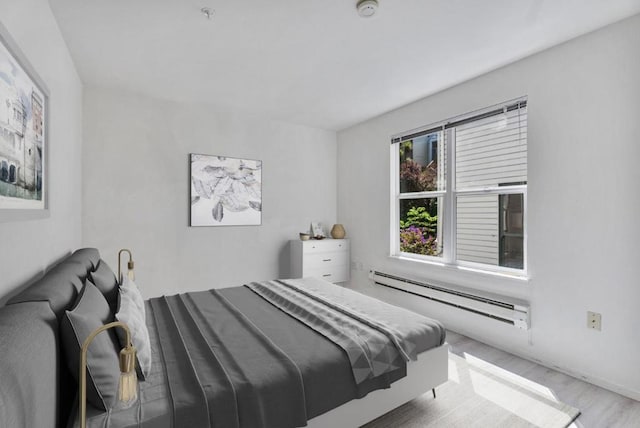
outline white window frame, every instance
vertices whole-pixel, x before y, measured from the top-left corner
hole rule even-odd
[[[400,233],[400,199],[407,199],[442,198],[444,209],[446,213],[450,204],[451,193],[445,181],[445,190],[434,191],[418,192],[400,193],[399,166],[399,144],[391,144],[391,179],[392,198],[394,201],[391,212],[391,219],[392,241],[391,255],[394,256],[438,263],[444,262],[447,258],[445,253],[449,250],[447,246],[443,246],[443,251],[441,256],[430,256],[404,252],[400,251],[399,235]],[[447,225],[444,225],[444,218],[441,223],[443,226],[442,236],[448,238],[449,234],[447,230]],[[434,131],[440,132],[439,145],[445,141],[444,131]],[[447,144],[445,150],[450,150]],[[448,152],[447,159],[450,159]],[[447,238],[443,240],[447,243]],[[445,174],[445,180],[447,179]]]
[[[439,143],[445,144],[446,158],[446,169],[444,190],[436,191],[405,193],[400,193],[399,170],[400,166],[399,147],[398,143],[391,144],[390,150],[391,194],[390,231],[391,229],[390,256],[392,257],[425,262],[436,265],[455,268],[459,267],[478,272],[503,274],[508,276],[523,277],[528,277],[528,229],[527,184],[521,185],[481,187],[457,190],[455,180],[456,174],[455,163],[455,128],[444,128],[448,122],[454,122],[464,118],[476,116],[483,111],[490,111],[502,106],[526,100],[526,96],[452,119],[446,122],[434,124],[392,136],[392,141],[400,136],[420,133],[424,131],[434,129],[433,133],[440,132]],[[512,194],[523,194],[523,268],[519,269],[501,266],[461,260],[457,260],[456,235],[457,216],[456,209],[458,196],[486,195],[489,194],[501,195]],[[442,198],[444,216],[440,223],[443,240],[442,252],[440,256],[430,256],[404,252],[400,251],[400,199],[411,199],[435,198]],[[442,131],[436,131],[437,127],[442,127]]]

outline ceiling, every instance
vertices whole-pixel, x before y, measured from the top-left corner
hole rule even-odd
[[[359,18],[355,8],[356,0],[49,0],[84,84],[124,89],[164,99],[193,103],[206,103],[218,109],[333,130],[339,130],[396,108],[564,41],[640,12],[640,0],[380,0],[379,12],[372,18]],[[199,11],[203,6],[215,9],[215,15],[209,20]]]

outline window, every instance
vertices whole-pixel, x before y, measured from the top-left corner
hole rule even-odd
[[[488,270],[523,274],[526,270],[526,205],[527,183],[527,100],[523,98],[397,136],[392,139],[392,254],[398,256]]]

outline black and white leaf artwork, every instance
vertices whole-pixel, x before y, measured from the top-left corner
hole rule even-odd
[[[230,211],[235,212],[241,212],[247,210],[249,207],[248,199],[247,201],[245,197],[244,199],[242,194],[227,193],[220,198],[221,203]]]
[[[200,197],[204,198],[208,198],[207,199],[211,197],[211,188],[200,180],[196,178],[192,177],[192,181],[196,191]]]
[[[219,222],[223,220],[224,214],[224,210],[223,205],[221,201],[219,201],[213,209],[212,212],[212,216],[215,220]]]
[[[261,177],[262,161],[242,159],[226,157],[191,154],[191,161],[191,213],[192,225],[261,225],[261,192],[262,182]]]
[[[255,181],[250,183],[245,184],[245,188],[247,193],[250,198],[260,200],[261,198],[261,185],[259,182]]]
[[[257,201],[249,201],[249,204],[251,208],[257,211],[261,211],[261,202]]]

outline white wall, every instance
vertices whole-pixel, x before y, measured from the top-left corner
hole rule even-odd
[[[532,303],[532,330],[528,333],[469,313],[371,285],[364,272],[354,272],[351,286],[407,306],[440,319],[447,327],[571,373],[586,376],[592,381],[640,399],[640,309],[639,216],[640,150],[640,15],[622,22],[541,53],[338,133],[338,219],[349,230],[352,244],[352,259],[368,267],[525,298]],[[529,282],[510,280],[389,258],[389,148],[391,135],[521,96],[529,96],[528,183]],[[586,310],[602,312],[602,332],[586,329]]]
[[[330,226],[336,217],[336,133],[332,132],[214,111],[205,106],[180,104],[102,88],[86,88],[84,97],[83,202],[83,245],[97,247],[113,269],[117,269],[116,253],[121,246],[131,248],[136,262],[136,277],[145,297],[209,288],[240,285],[248,281],[270,279],[288,274],[288,239],[298,239],[298,232],[307,230],[311,221],[322,221]],[[263,160],[263,214],[261,226],[189,227],[189,152]]]
[[[19,289],[29,280],[39,275],[43,269],[80,245],[81,239],[81,201],[82,85],[47,0],[1,0],[0,5],[0,19],[31,64],[47,86],[50,92],[48,144],[49,156],[49,195],[50,217],[28,221],[15,221],[0,223],[0,304]]]

